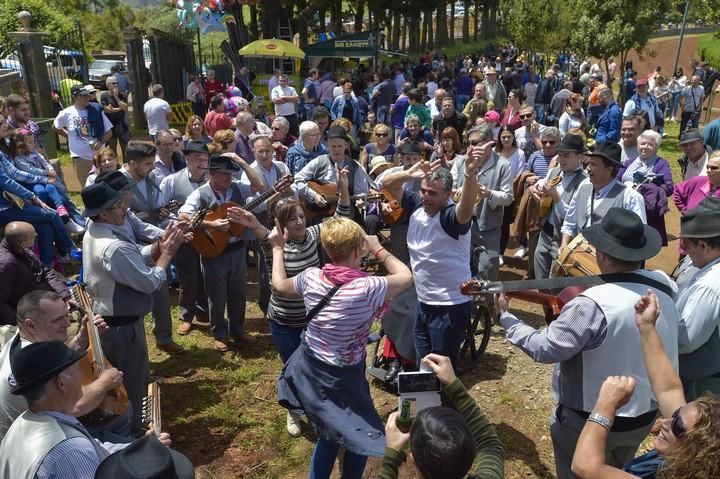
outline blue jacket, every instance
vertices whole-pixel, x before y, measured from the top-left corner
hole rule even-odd
[[[6,191],[14,194],[20,197],[27,202],[35,195],[30,191],[19,184],[7,175],[3,169],[0,169],[0,211],[3,211],[13,206],[1,193]],[[11,161],[0,151],[0,159],[5,163]]]
[[[332,119],[335,120],[342,117],[343,110],[345,105],[345,96],[344,94],[335,98],[332,105],[331,109]],[[353,109],[353,115],[352,124],[358,128],[362,126],[362,123],[360,107],[358,100],[351,96],[351,102]]]
[[[90,132],[98,141],[102,140],[105,133],[105,125],[103,119],[103,112],[101,104],[91,102],[87,105],[88,123],[90,127]]]
[[[596,126],[597,129],[595,139],[596,143],[605,142],[619,142],[620,138],[620,132],[622,120],[622,112],[618,105],[613,101],[599,116]]]

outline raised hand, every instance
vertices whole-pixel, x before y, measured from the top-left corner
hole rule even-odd
[[[284,249],[285,242],[286,240],[285,235],[288,233],[282,229],[277,219],[275,219],[275,226],[270,232],[268,236],[268,241],[273,249]]]
[[[598,402],[612,407],[616,410],[626,404],[630,399],[636,386],[636,382],[634,378],[626,376],[608,376],[605,380],[601,387],[598,397]]]
[[[645,326],[649,326],[654,327],[660,314],[660,309],[658,299],[655,293],[650,289],[648,289],[647,294],[641,297],[635,305],[635,321],[638,328]]]
[[[238,207],[230,207],[227,211],[227,215],[229,222],[239,224],[247,227],[252,228],[257,224],[257,220],[253,213],[242,208]]]
[[[343,188],[349,188],[349,167],[345,167],[341,170],[339,170],[337,164],[335,166],[337,182],[341,192]]]

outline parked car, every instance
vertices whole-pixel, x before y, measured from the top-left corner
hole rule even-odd
[[[91,63],[89,69],[89,83],[99,89],[105,89],[106,85],[105,84],[107,77],[111,75],[111,68],[116,66],[120,70],[126,69],[125,62],[117,60],[98,59]]]
[[[72,69],[78,77],[82,78],[86,67],[84,58],[81,52],[67,49],[58,49],[48,46],[44,46],[44,51],[51,89],[58,90],[60,81],[67,76],[68,69]],[[17,71],[24,75],[21,63],[17,54],[15,52],[0,61],[0,68],[5,68]]]

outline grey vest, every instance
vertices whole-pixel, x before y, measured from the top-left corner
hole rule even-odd
[[[103,265],[103,255],[107,247],[117,241],[124,241],[131,244],[137,251],[137,256],[141,255],[140,249],[132,239],[112,229],[111,225],[91,221],[83,241],[83,269],[86,282],[88,286],[88,292],[93,301],[93,308],[94,312],[103,316],[134,316],[141,317],[150,312],[152,305],[152,291],[143,292],[117,282],[106,270]]]
[[[133,188],[132,198],[130,204],[130,209],[143,221],[156,225],[160,222],[157,216],[158,210],[162,205],[158,201],[161,192],[158,185],[156,184],[154,175],[152,173],[147,176],[145,183],[145,188],[146,198],[141,194],[137,187]],[[125,170],[121,170],[128,176]]]
[[[695,380],[713,376],[717,377],[720,373],[720,330],[716,328],[711,335],[709,340],[704,344],[693,352],[679,355],[679,375],[684,380]]]
[[[187,169],[183,169],[170,175],[172,177],[173,193],[172,199],[180,203],[184,203],[189,195],[194,191],[193,184],[190,180]]]
[[[580,169],[570,173],[572,176],[570,183],[560,196],[562,202],[569,204],[582,182],[587,176],[584,170]],[[564,218],[559,218],[555,211],[554,206],[551,213],[544,221],[548,221],[553,225],[555,233],[555,238],[558,239],[560,235],[560,229],[564,221]],[[552,179],[561,175],[562,171],[560,167],[557,167],[550,170],[548,179]]]
[[[591,183],[584,183],[579,189],[576,198],[576,224],[579,232],[586,227],[599,222],[611,207],[623,207],[624,203],[624,194],[626,186],[620,182],[616,182],[609,192],[607,196],[603,198],[601,204],[594,204],[590,217],[588,217],[588,205],[593,194],[594,188]]]
[[[500,190],[513,196],[510,166],[508,161],[501,158],[494,151],[492,155],[479,171],[477,179],[478,183],[491,190]],[[503,222],[504,210],[504,206],[491,207],[487,199],[482,199],[475,209],[474,215],[477,227],[479,231],[488,231],[500,228]],[[458,173],[457,186],[462,187],[464,180],[464,167],[465,157],[463,157],[462,163],[458,165]]]
[[[79,425],[66,423],[61,420],[49,416],[26,411],[16,419],[0,445],[0,477],[16,479],[34,479],[38,469],[49,452],[60,443],[67,439],[83,437],[90,441],[98,456],[98,464],[110,454],[96,442],[83,427]]]
[[[200,208],[208,208],[212,209],[220,205],[222,202],[219,203],[212,188],[209,183],[206,183],[197,190],[200,196]],[[246,200],[243,196],[239,186],[236,182],[231,182],[231,188],[232,194],[229,200],[241,206],[245,204]]]

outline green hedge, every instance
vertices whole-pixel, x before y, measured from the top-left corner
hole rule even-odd
[[[713,33],[708,33],[700,35],[698,42],[698,52],[701,58],[710,63],[715,69],[720,69],[720,31]]]

